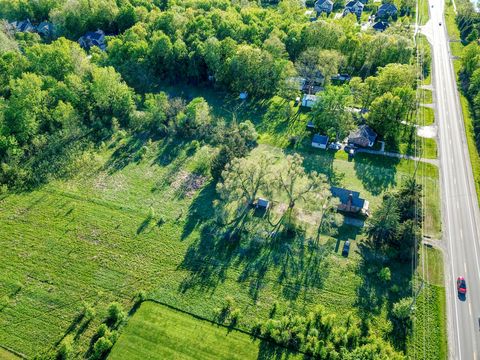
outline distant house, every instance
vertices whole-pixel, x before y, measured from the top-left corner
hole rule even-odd
[[[351,76],[348,74],[338,74],[331,77],[332,82],[337,83],[345,83],[350,81],[351,80]]]
[[[378,19],[387,19],[390,17],[394,17],[396,16],[398,12],[397,7],[393,4],[389,3],[385,3],[380,6],[375,16]]]
[[[331,187],[331,192],[332,196],[337,198],[341,201],[337,207],[337,211],[347,214],[369,216],[369,203],[367,200],[360,198],[360,193],[358,192],[338,187]]]
[[[267,210],[269,208],[270,204],[269,200],[263,198],[259,198],[255,206],[258,209],[262,209]]]
[[[350,133],[348,139],[348,143],[351,144],[363,147],[371,147],[374,145],[377,135],[368,125],[362,125],[355,130]]]
[[[352,0],[347,3],[345,7],[343,12],[343,16],[347,16],[349,14],[355,14],[359,19],[363,11],[365,5],[360,1],[356,0]]]
[[[329,139],[328,136],[317,134],[316,133],[313,137],[312,141],[311,146],[316,148],[325,149],[327,148],[328,140]]]
[[[15,32],[33,32],[36,30],[34,26],[31,23],[29,19],[21,21],[15,21],[11,23],[10,24],[10,29],[14,31]]]
[[[41,22],[37,27],[37,32],[42,36],[46,38],[50,38],[54,36],[55,32],[55,28],[53,24],[51,22],[45,21],[43,22]]]
[[[316,128],[315,124],[311,121],[308,121],[307,124],[307,129],[314,130]]]
[[[389,24],[388,22],[384,21],[380,21],[376,23],[371,27],[375,30],[381,32],[385,31],[388,28]]]
[[[88,50],[92,47],[94,46],[98,47],[103,51],[105,51],[106,47],[105,38],[105,34],[102,30],[98,30],[94,32],[88,32],[83,36],[79,38],[78,42],[82,48]]]
[[[239,98],[242,100],[246,100],[248,97],[248,93],[246,92],[242,92],[239,94]]]
[[[317,0],[314,5],[314,8],[317,13],[318,17],[319,16],[323,13],[325,13],[328,15],[332,12],[333,8],[333,4],[334,5],[332,0]]]
[[[302,106],[305,107],[312,108],[315,103],[316,103],[317,99],[318,98],[314,95],[309,94],[305,94],[302,99]]]

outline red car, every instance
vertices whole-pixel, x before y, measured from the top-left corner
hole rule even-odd
[[[464,278],[465,277],[458,277],[457,280],[457,289],[459,294],[466,294],[467,291],[466,282]]]

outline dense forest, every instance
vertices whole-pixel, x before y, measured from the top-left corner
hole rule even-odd
[[[342,72],[358,76],[346,90],[350,96],[333,97],[333,101],[354,101],[364,107],[372,106],[370,122],[381,135],[397,134],[398,122],[413,111],[414,101],[415,71],[409,66],[414,52],[413,43],[405,29],[408,25],[408,18],[399,18],[399,26],[393,26],[385,32],[362,31],[353,15],[336,20],[323,17],[312,23],[304,14],[305,9],[294,0],[283,1],[275,8],[266,8],[245,2],[218,0],[195,1],[105,0],[95,2],[50,0],[32,2],[25,0],[1,0],[0,16],[10,21],[28,19],[34,24],[49,20],[56,30],[48,38],[33,32],[10,32],[6,21],[3,25],[0,64],[2,69],[0,81],[0,182],[4,188],[42,183],[49,173],[63,173],[70,147],[87,146],[85,139],[99,141],[118,129],[149,131],[161,137],[169,133],[227,141],[238,141],[213,135],[226,130],[212,121],[206,102],[198,98],[186,105],[185,99],[173,99],[164,94],[152,94],[158,84],[186,83],[208,85],[232,94],[246,92],[253,98],[266,98],[277,95],[291,100],[299,90],[291,80],[298,76],[310,78],[320,71],[328,83],[332,75]],[[75,41],[85,32],[101,29],[108,35],[106,52],[92,46],[89,56]],[[219,169],[235,154],[223,151]],[[393,127],[384,121],[385,113],[398,120]],[[51,160],[51,154],[61,155],[57,166]],[[235,145],[237,155],[243,152]]]

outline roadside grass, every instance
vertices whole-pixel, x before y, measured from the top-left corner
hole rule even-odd
[[[423,49],[426,53],[427,51],[430,55],[432,54],[431,49],[430,43],[428,41],[425,35],[421,34],[418,34],[417,37],[418,44],[420,49]],[[425,74],[422,85],[430,85],[431,83],[431,63],[428,69],[428,74]],[[421,3],[423,2],[423,6],[427,6],[426,13],[426,17],[425,24],[427,20],[428,21],[429,16],[428,15],[428,0],[422,0]]]
[[[420,89],[421,94],[420,95],[421,103],[424,104],[431,104],[433,103],[432,92],[431,90],[425,89]]]
[[[423,106],[421,106],[420,109],[421,113],[422,112],[421,116],[423,119],[424,123],[426,126],[431,125],[434,123],[435,119],[434,114],[434,110],[431,108]]]
[[[266,341],[261,341],[253,338],[247,334],[213,324],[209,322],[155,303],[148,301],[143,303],[131,319],[113,348],[108,360],[124,359],[135,360],[149,359],[153,360],[172,359],[257,359],[270,358],[271,354],[275,354],[275,359],[302,359],[303,356],[271,344]]]
[[[417,284],[420,285],[421,281],[426,281],[418,296],[414,307],[413,318],[413,330],[408,340],[408,351],[407,355],[412,358],[435,359],[447,359],[446,303],[443,273],[443,257],[441,251],[425,246],[421,246],[419,257],[419,265],[417,269]]]
[[[385,146],[385,150],[407,155],[414,156],[422,157],[428,159],[437,159],[437,145],[435,139],[425,139],[417,135],[416,134],[417,129],[409,125],[402,125],[401,132],[400,140],[399,144],[393,145],[387,142]]]
[[[476,145],[475,134],[472,115],[470,109],[469,102],[461,92],[459,92],[465,128],[470,160],[474,178],[477,198],[480,203],[480,155]],[[445,17],[447,24],[447,28],[451,39],[459,40],[456,42],[450,42],[452,54],[459,56],[462,54],[463,48],[463,44],[459,41],[460,37],[460,33],[455,21],[455,16],[451,2],[447,0],[446,4]],[[454,68],[458,80],[458,74],[460,70],[461,64],[459,60],[453,60]]]
[[[447,30],[448,33],[450,38],[450,41],[459,41],[460,39],[460,32],[455,22],[455,15],[453,5],[451,1],[452,0],[446,0],[445,3],[445,18]]]
[[[419,0],[419,4],[418,9],[419,7],[419,12],[418,16],[419,25],[425,25],[429,19],[429,5],[428,0]]]
[[[76,337],[75,353],[82,357],[90,346],[90,340],[100,322],[104,319],[108,303],[118,301],[127,309],[131,308],[133,296],[140,290],[145,290],[151,298],[209,319],[215,318],[214,309],[222,304],[227,296],[233,296],[242,314],[238,326],[249,331],[259,318],[267,318],[273,303],[278,302],[278,313],[288,310],[304,313],[320,302],[341,320],[351,311],[357,311],[358,289],[368,276],[363,270],[357,271],[360,258],[356,251],[358,242],[362,237],[360,229],[343,224],[334,238],[324,236],[318,247],[311,247],[309,240],[300,238],[290,244],[281,242],[272,248],[256,250],[248,244],[227,246],[211,235],[205,225],[214,215],[215,188],[204,171],[213,150],[205,146],[199,148],[188,142],[151,142],[141,136],[120,139],[79,156],[70,170],[72,179],[55,181],[31,193],[9,194],[0,200],[0,242],[3,260],[0,264],[0,290],[9,300],[1,312],[0,344],[32,356],[50,348],[69,333]],[[344,152],[330,153],[299,144],[298,151],[305,156],[305,168],[327,174],[331,182],[359,191],[371,204],[372,208],[378,206],[384,192],[394,188],[413,173],[414,162],[359,153],[354,160],[349,162]],[[98,316],[85,327],[77,323],[85,301],[94,307]],[[283,156],[293,150],[261,145],[258,151],[269,151],[275,156]],[[193,191],[187,187],[190,174],[204,178],[202,187]],[[426,163],[425,170],[433,184],[438,181],[437,168]],[[349,258],[340,256],[343,240],[353,240]],[[398,279],[400,288],[407,289],[402,279]],[[382,296],[377,300],[384,303],[389,299]]]

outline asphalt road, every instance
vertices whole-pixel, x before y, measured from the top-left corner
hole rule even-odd
[[[435,91],[436,117],[439,130],[439,149],[443,229],[446,252],[445,257],[445,275],[447,299],[447,312],[449,359],[480,359],[480,267],[479,256],[480,252],[479,231],[480,215],[467,146],[462,114],[449,46],[449,41],[444,19],[444,0],[430,0],[430,20],[421,31],[426,34],[432,46],[433,52],[433,83]],[[457,276],[464,276],[467,284],[467,293],[464,299],[459,298],[456,287]]]

